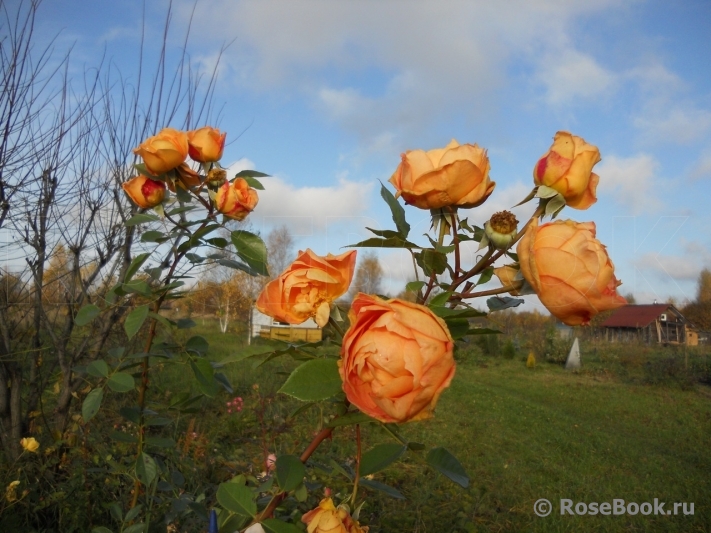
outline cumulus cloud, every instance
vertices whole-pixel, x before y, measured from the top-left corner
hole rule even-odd
[[[657,174],[659,165],[653,156],[646,154],[640,154],[630,157],[606,156],[596,168],[596,173],[601,176],[598,192],[612,196],[616,202],[628,209],[631,214],[639,214],[653,211],[661,206],[660,201],[657,196],[659,191]]]
[[[322,187],[307,186],[301,187],[281,177],[269,177],[259,178],[266,190],[259,191],[259,202],[257,208],[249,218],[252,224],[266,228],[286,224],[295,236],[302,237],[326,233],[339,224],[354,224],[360,228],[368,224],[369,219],[365,216],[373,184],[357,182],[348,180],[345,174],[334,180],[334,185]],[[244,158],[228,166],[228,175],[233,175],[241,170],[254,169],[254,163],[248,159]]]
[[[548,58],[542,61],[538,77],[539,81],[546,87],[546,100],[552,105],[570,104],[581,99],[588,100],[608,94],[614,87],[616,79],[616,75],[603,67],[591,56],[573,49],[569,49],[554,58]]]

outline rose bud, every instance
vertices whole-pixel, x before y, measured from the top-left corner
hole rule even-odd
[[[521,295],[520,288],[523,282],[523,278],[520,273],[520,270],[510,265],[494,268],[493,273],[500,281],[503,287],[513,286],[514,287],[518,287],[507,292],[514,296]]]
[[[604,246],[595,238],[596,230],[594,222],[578,223],[570,220],[547,223],[539,227],[538,220],[534,218],[517,248],[522,275],[535,291],[543,305],[556,317],[569,326],[588,325],[592,317],[601,312],[626,305],[626,300],[615,291],[621,283],[614,275],[614,267]]]
[[[241,221],[255,208],[258,202],[258,197],[257,192],[252,188],[248,184],[243,178],[237,178],[232,183],[226,182],[218,189],[215,199],[215,205],[220,212],[229,218]]]
[[[336,256],[329,254],[325,256],[318,256],[308,249],[304,251],[300,251],[295,261],[278,277],[267,284],[257,299],[255,305],[259,311],[280,321],[292,324],[300,324],[312,317],[320,327],[324,327],[329,320],[331,303],[348,291],[355,270],[356,256],[355,250]]]
[[[485,225],[485,234],[489,242],[495,249],[505,250],[511,245],[516,238],[518,221],[514,215],[508,211],[496,212]]]
[[[547,153],[538,161],[533,172],[535,185],[544,185],[558,191],[564,198],[568,206],[582,210],[588,208],[597,201],[596,190],[600,177],[591,172],[594,165],[601,160],[598,148],[588,143],[582,138],[560,130],[555,136],[553,144]]]
[[[219,186],[226,182],[227,176],[227,171],[221,168],[213,168],[208,172],[206,181],[212,186]]]
[[[195,130],[187,132],[189,148],[189,155],[195,161],[203,163],[214,162],[219,161],[222,156],[226,137],[226,133],[220,133],[220,130],[208,126]]]
[[[188,152],[188,143],[187,136],[184,132],[169,128],[165,128],[156,135],[147,139],[132,151],[142,158],[148,171],[154,175],[159,175],[177,167],[186,160]]]
[[[469,208],[475,207],[483,203],[494,190],[495,183],[490,180],[488,175],[490,166],[486,151],[475,144],[460,145],[453,139],[445,148],[427,151],[419,150],[409,151],[402,155],[402,161],[389,181],[397,189],[397,196],[402,196],[407,203],[423,209],[434,209],[450,206]]]
[[[160,181],[150,179],[149,177],[143,175],[139,175],[122,184],[123,189],[135,204],[144,209],[155,207],[161,203],[165,197],[166,187],[164,183]]]
[[[350,516],[347,506],[343,505],[336,508],[330,497],[321,500],[318,507],[304,514],[300,520],[307,525],[307,533],[368,533],[368,527],[362,526]]]
[[[349,313],[350,327],[343,338],[339,368],[344,391],[349,401],[366,414],[383,422],[403,422],[431,417],[439,397],[443,390],[448,387],[454,375],[453,340],[444,321],[424,306],[397,299],[384,300],[375,296],[359,293],[354,300]]]

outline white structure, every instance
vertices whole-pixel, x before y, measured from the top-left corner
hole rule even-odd
[[[581,362],[578,337],[576,337],[570,351],[566,361],[565,368],[568,370],[576,370],[581,368]]]
[[[251,338],[260,336],[261,331],[264,329],[269,329],[273,327],[283,328],[287,329],[292,327],[290,324],[278,321],[269,316],[262,313],[257,310],[255,306],[252,309],[250,321],[250,334],[249,341],[251,344]],[[308,318],[310,319],[294,327],[310,329],[318,329],[318,326],[312,318]]]

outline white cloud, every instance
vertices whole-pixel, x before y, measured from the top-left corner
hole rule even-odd
[[[546,99],[550,105],[555,106],[574,103],[581,99],[589,100],[609,93],[615,84],[615,74],[604,68],[590,56],[573,49],[564,50],[561,56],[547,58],[542,62],[538,77],[539,81],[546,87]]]
[[[373,225],[372,220],[366,219],[365,215],[373,184],[350,181],[345,174],[336,178],[334,185],[326,187],[300,187],[281,177],[270,177],[258,178],[266,190],[259,191],[259,204],[250,217],[250,222],[261,229],[277,225],[286,224],[295,236],[309,236],[328,233],[333,225],[344,224],[357,224],[354,230],[362,228],[369,223]],[[241,170],[254,169],[254,163],[248,159],[244,158],[228,166],[228,176],[232,176]]]
[[[703,138],[711,128],[711,112],[691,104],[684,105],[676,105],[666,108],[660,105],[660,109],[650,108],[646,109],[644,113],[634,119],[634,126],[640,130],[642,136],[645,140],[660,143],[688,144]]]
[[[601,176],[598,193],[611,195],[618,204],[627,208],[631,214],[649,213],[660,207],[661,204],[657,196],[659,187],[657,173],[659,165],[655,158],[647,154],[641,154],[629,157],[606,156],[596,168],[596,173]]]
[[[691,178],[694,179],[711,178],[711,151],[706,153],[702,154],[694,165],[691,171]]]

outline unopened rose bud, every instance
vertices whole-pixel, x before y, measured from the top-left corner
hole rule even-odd
[[[247,182],[242,178],[237,178],[232,183],[226,182],[220,187],[215,198],[215,203],[218,210],[227,217],[241,221],[254,209],[258,202],[258,196],[255,190],[249,186]]]
[[[135,204],[144,209],[155,207],[162,202],[165,196],[166,188],[164,182],[153,180],[143,175],[139,175],[122,184],[122,187],[126,193]]]
[[[501,249],[507,249],[515,239],[517,235],[517,229],[518,221],[514,215],[507,211],[502,211],[494,214],[485,225],[485,233],[487,238],[494,248]]]

